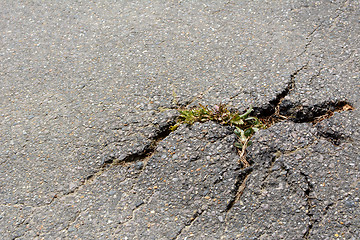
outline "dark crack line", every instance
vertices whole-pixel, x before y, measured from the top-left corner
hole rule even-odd
[[[273,171],[272,170],[273,167],[277,159],[282,155],[284,154],[279,151],[277,151],[272,158],[270,162],[270,166],[268,168],[266,172],[266,174],[263,179],[262,182],[263,184],[266,181]]]
[[[296,78],[301,71],[307,68],[308,62],[290,75],[290,80],[284,90],[278,94],[274,99],[270,101],[268,105],[262,108],[254,109],[257,116],[263,120],[270,120],[269,127],[274,123],[288,119],[296,123],[307,122],[317,123],[332,116],[335,111],[339,112],[354,109],[349,103],[345,101],[327,102],[323,103],[319,106],[312,106],[307,109],[309,114],[301,114],[303,111],[297,111],[295,117],[287,115],[288,114],[281,115],[280,107],[285,97],[289,95],[296,87]],[[300,172],[305,179],[308,187],[303,191],[306,199],[307,205],[306,215],[309,217],[309,222],[306,231],[303,236],[303,239],[309,239],[313,227],[316,221],[313,216],[313,186],[309,180],[309,176],[302,172]],[[245,173],[240,173],[236,181],[235,186],[236,190],[232,192],[232,196],[226,208],[226,214],[225,218],[226,220],[227,214],[241,197],[246,186],[246,182],[253,169],[253,167]],[[299,56],[305,53],[312,42],[314,33],[320,29],[324,21],[322,21],[307,37],[309,40],[305,47],[304,51]],[[267,171],[267,175],[264,177],[263,182],[270,176],[272,167],[276,160],[280,156],[274,156]],[[322,68],[320,68],[316,75],[312,76],[310,80],[312,80],[321,75]],[[286,169],[286,179],[288,179],[289,169]],[[305,108],[304,106],[297,106],[301,110]],[[293,106],[287,107],[292,109]],[[339,17],[339,13],[335,18]],[[286,154],[285,152],[280,154]]]
[[[319,28],[323,25],[324,21],[325,20],[321,21],[308,35],[307,38],[313,37],[312,36],[316,31],[318,31]]]
[[[307,39],[309,39],[309,41],[305,44],[304,49],[304,50],[294,58],[299,57],[306,53],[309,47],[312,43],[313,39],[313,35],[318,31],[325,21],[326,20],[323,20],[307,35]],[[348,1],[345,1],[341,7],[335,10],[335,12],[339,12],[341,13],[337,13],[334,17],[330,17],[330,19],[332,19],[333,24],[335,24],[337,20],[340,16],[343,11],[342,8],[344,8],[348,3]]]
[[[269,102],[269,104],[264,107],[254,108],[255,115],[264,122],[265,122],[268,127],[275,123],[280,122],[284,120],[288,120],[292,121],[296,123],[301,123],[310,122],[315,124],[333,116],[334,112],[339,112],[346,111],[354,109],[351,104],[347,101],[343,100],[333,101],[327,101],[317,104],[310,106],[305,106],[295,103],[291,102],[288,100],[284,101],[285,97],[287,96],[295,89],[296,85],[295,79],[301,71],[307,68],[308,64],[305,64],[290,75],[290,80],[284,90],[278,94],[277,94],[275,98]],[[317,74],[311,77],[312,79],[315,77],[320,75],[322,69],[320,68]]]
[[[127,216],[127,217],[128,218],[123,221],[119,221],[118,224],[119,225],[116,229],[121,225],[124,225],[134,220],[135,220],[135,216],[136,212],[137,211],[151,202],[153,197],[155,193],[155,191],[153,190],[148,198],[149,199],[143,200],[134,206],[133,210],[132,208],[131,216]],[[134,183],[131,188],[128,192],[129,192],[133,191],[134,187],[137,184],[135,183]]]
[[[318,135],[331,143],[336,146],[338,146],[342,143],[346,141],[350,142],[353,140],[349,137],[346,137],[341,135],[340,133],[336,132],[324,132],[318,131]]]
[[[230,194],[231,194],[231,197],[226,207],[226,213],[227,213],[231,210],[234,205],[241,197],[246,187],[246,182],[248,178],[252,172],[253,170],[253,166],[252,168],[251,166],[244,169],[242,169],[237,177],[234,187]]]
[[[330,207],[334,206],[335,204],[336,203],[332,202],[328,204],[324,207],[322,215],[324,216],[327,215],[328,211],[329,211]]]
[[[295,83],[295,79],[299,73],[303,70],[307,68],[307,63],[295,71],[290,75],[290,80],[284,90],[277,94],[274,99],[269,101],[269,103],[266,107],[262,108],[254,108],[254,111],[256,115],[260,118],[264,119],[266,118],[275,117],[275,115],[279,115],[279,108],[281,103],[285,97],[291,93],[294,89],[296,84]]]
[[[294,72],[290,75],[290,81],[287,87],[278,97],[278,99],[276,103],[276,107],[275,108],[279,106],[284,98],[288,95],[294,90],[296,86],[296,82],[295,80],[299,73],[303,70],[307,68],[308,64],[307,62],[306,64],[301,67]]]
[[[308,39],[308,42],[305,44],[304,49],[304,50],[295,57],[294,58],[294,59],[299,57],[305,54],[307,51],[309,47],[312,43],[313,39],[313,36],[319,29],[323,24],[325,20],[322,21],[307,35],[306,39]]]
[[[313,197],[311,196],[313,192],[313,186],[310,181],[308,175],[300,171],[300,174],[304,177],[307,184],[307,189],[304,190],[304,192],[307,204],[306,214],[309,218],[309,223],[307,227],[307,229],[303,236],[303,239],[309,239],[311,231],[315,222],[315,221],[313,218],[313,214],[312,207],[313,209],[312,201]]]
[[[313,81],[314,80],[320,76],[321,74],[322,69],[323,71],[323,67],[319,67],[319,69],[318,69],[316,74],[312,75],[309,80],[310,85]],[[321,62],[322,61],[319,61],[319,65]]]
[[[68,230],[70,226],[76,222],[80,217],[81,214],[81,210],[79,210],[75,213],[74,217],[72,217],[69,221],[69,222],[65,228],[59,231],[64,231]]]
[[[315,124],[333,116],[334,112],[339,112],[346,111],[355,109],[346,101],[327,101],[311,106],[307,106],[297,105],[293,103],[287,103],[286,107],[281,107],[280,114],[284,115],[290,120],[296,123],[303,123],[307,122]]]
[[[277,122],[287,119],[300,123],[305,122],[311,122],[315,121],[320,118],[322,121],[329,111],[330,112],[338,111],[336,109],[345,105],[351,106],[348,102],[344,101],[340,101],[326,102],[316,105],[312,106],[305,106],[299,105],[295,106],[296,104],[292,103],[291,106],[281,106],[283,99],[293,91],[295,87],[295,78],[302,70],[307,68],[308,63],[307,63],[297,70],[291,75],[291,79],[286,88],[272,100],[269,103],[265,108],[260,108],[257,112],[259,117],[264,119],[271,118]],[[313,36],[324,24],[326,20],[322,20],[311,32],[308,33],[307,38],[309,40],[306,44],[303,52],[298,55],[299,56],[305,53],[313,40]],[[340,16],[343,8],[347,5],[349,1],[344,1],[341,7],[335,10],[336,14],[332,17],[330,17],[334,25]],[[295,113],[295,116],[286,114],[283,113],[292,108],[297,108],[300,110]],[[317,73],[311,77],[310,81],[321,74],[322,68],[320,68]]]
[[[283,152],[279,151],[270,153],[273,154],[273,157],[271,161],[270,160],[270,165],[267,169],[266,171],[266,175],[263,177],[262,184],[266,183],[265,182],[274,171],[272,169],[278,159],[283,156],[287,156],[292,155],[297,152],[305,150],[313,146],[318,143],[316,138],[314,141],[307,145],[296,149],[291,151],[285,151]],[[292,183],[288,181],[288,177],[290,173],[290,168],[283,162],[285,161],[280,161],[279,163],[282,170],[286,171],[286,176],[285,180],[287,181],[289,185],[293,185]]]
[[[22,225],[27,225],[25,226],[26,230],[27,231],[25,231],[19,235],[15,236],[14,236],[10,239],[15,240],[21,238],[28,233],[31,229],[27,226],[29,225],[29,221],[30,217],[25,219],[19,224]]]
[[[171,108],[171,109],[175,109],[177,110],[182,109],[186,109],[193,104],[196,100],[204,98],[203,97],[203,96],[210,92],[215,86],[215,84],[210,85],[208,88],[203,91],[198,93],[197,95],[192,97],[188,100],[181,103],[178,102],[178,98],[179,98],[176,94],[174,88],[173,99],[174,97],[172,104],[175,105],[175,108]]]
[[[201,210],[199,209],[195,211],[193,215],[184,225],[178,232],[175,237],[172,238],[172,240],[177,240],[184,230],[191,227],[191,225],[195,222],[197,218],[201,216],[203,214],[204,210]]]
[[[146,146],[143,151],[133,153],[128,155],[122,159],[117,158],[110,155],[97,170],[93,173],[89,175],[76,187],[72,190],[62,195],[61,197],[67,196],[75,193],[84,186],[94,181],[97,177],[101,175],[106,171],[115,166],[120,165],[126,166],[127,164],[139,161],[145,161],[151,157],[155,153],[158,143],[168,136],[171,132],[170,127],[175,123],[175,118],[169,120],[166,124],[159,129],[156,136],[152,138],[151,143]]]

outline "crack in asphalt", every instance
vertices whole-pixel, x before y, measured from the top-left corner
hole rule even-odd
[[[322,215],[324,216],[327,215],[328,211],[330,208],[331,207],[335,205],[337,203],[332,202],[328,204],[324,207]]]
[[[279,115],[279,109],[280,105],[285,97],[291,93],[294,89],[296,84],[295,79],[299,73],[303,70],[307,68],[307,63],[294,71],[290,76],[290,80],[282,91],[278,94],[277,94],[273,100],[270,100],[268,105],[263,107],[255,108],[254,109],[255,114],[260,118],[264,119],[274,117],[276,117],[276,115]]]
[[[308,42],[305,44],[304,49],[303,51],[296,56],[295,55],[294,59],[300,57],[306,53],[309,47],[312,43],[313,39],[313,36],[319,29],[323,24],[325,20],[322,21],[307,35],[306,39],[308,39]]]
[[[322,20],[311,32],[309,32],[306,38],[307,39],[309,39],[309,41],[305,44],[304,49],[302,52],[295,57],[294,58],[294,59],[299,57],[305,54],[307,51],[309,47],[312,43],[313,39],[313,35],[321,28],[325,21],[326,20]],[[340,12],[344,11],[342,9],[347,5],[349,1],[347,0],[348,1],[344,1],[343,5],[339,8],[334,11],[337,12],[337,13],[334,17],[330,17],[330,19],[333,21],[332,26],[340,16],[341,13],[338,13],[340,10]],[[332,28],[331,26],[330,29]]]
[[[195,223],[195,220],[203,214],[204,210],[203,210],[200,209],[196,210],[191,218],[186,222],[185,223],[183,227],[179,230],[175,237],[172,238],[172,240],[177,240],[181,234],[185,229],[190,228],[193,223],[194,221]]]
[[[317,104],[309,106],[305,106],[287,101],[280,105],[280,109],[279,113],[287,118],[287,119],[296,123],[303,123],[307,122],[316,124],[332,116],[333,116],[334,112],[339,112],[346,111],[354,109],[350,103],[346,101],[327,101]]]
[[[307,110],[311,113],[310,116],[305,117],[305,114],[298,114],[302,111],[297,111],[294,118],[286,114],[281,116],[281,111],[286,110],[286,108],[281,109],[281,105],[285,97],[289,95],[296,87],[296,78],[301,71],[307,68],[308,62],[295,71],[290,76],[290,80],[284,90],[277,95],[276,95],[275,99],[271,100],[267,106],[255,110],[258,114],[259,118],[269,123],[269,127],[275,123],[288,119],[296,123],[311,122],[315,124],[332,116],[334,112],[339,112],[354,109],[347,101],[343,101],[323,103],[318,107],[311,107]],[[248,178],[253,170],[253,167],[245,168],[239,175],[235,183],[235,187],[236,191],[231,192],[231,198],[226,208],[226,213],[225,220],[228,213],[240,198],[246,187],[246,182]],[[307,214],[310,220],[309,224],[306,231],[303,236],[304,239],[308,239],[312,228],[315,222],[313,218],[312,209],[311,195],[313,187],[310,182],[307,175],[300,173],[305,177],[308,187],[304,192],[307,200]],[[271,168],[279,156],[274,156],[268,169],[267,173],[262,182],[263,182],[271,175]],[[297,151],[307,148],[314,144],[312,143],[302,148],[294,150]],[[287,154],[291,154],[295,151],[280,153],[282,155]],[[287,109],[294,107],[288,104]],[[328,138],[335,137],[331,135],[327,135]],[[321,74],[321,68],[317,74]],[[311,33],[313,34],[320,26]]]
[[[226,207],[226,213],[227,213],[231,210],[234,205],[241,197],[246,187],[246,182],[250,175],[254,169],[251,166],[244,169],[242,169],[237,177],[234,187],[230,194],[231,194],[231,197]]]
[[[112,167],[118,165],[126,165],[129,163],[140,161],[145,161],[151,157],[154,153],[158,144],[171,133],[170,126],[174,123],[175,119],[173,119],[168,121],[167,125],[162,127],[152,139],[151,143],[145,146],[143,151],[130,154],[121,160],[114,157],[108,157],[97,171],[87,177],[78,187],[63,196],[75,193],[77,191],[83,186],[92,182],[99,176]],[[257,109],[260,113],[258,117],[262,119],[267,118],[277,118],[273,123],[282,121],[290,117],[285,115],[283,119],[280,114],[280,106],[283,101],[283,99],[293,91],[295,87],[295,79],[301,71],[307,68],[307,63],[299,68],[290,75],[290,80],[285,88],[273,100],[272,99],[266,107]],[[241,170],[236,180],[229,200],[225,210],[226,211],[225,220],[228,213],[234,205],[241,197],[246,187],[246,182],[255,168],[251,166]],[[310,196],[312,189],[311,183],[309,181],[307,176],[303,174],[308,184],[308,187],[305,191],[305,195],[307,199],[308,209],[307,215],[311,219],[303,238],[307,240],[314,222],[312,218],[311,207],[312,209]],[[180,229],[176,236],[172,239],[176,240],[181,234],[184,229],[189,228],[192,224],[203,212],[202,210],[197,210],[189,221],[184,223],[184,227]],[[317,118],[320,118],[324,115],[315,114],[316,117],[298,120],[297,117],[288,119],[295,122],[309,122],[313,121]],[[333,111],[338,110],[340,111],[345,105],[350,105],[346,102],[336,102],[338,103],[329,104],[334,107]],[[263,180],[265,181],[267,177],[271,174],[271,168],[268,169],[268,175]],[[134,214],[133,217],[124,222],[125,223],[134,220]],[[272,163],[273,165],[278,157],[273,157]],[[132,210],[133,215],[140,206]],[[55,195],[49,204],[51,204],[57,196]],[[320,106],[324,107],[329,106],[328,104],[323,104]],[[145,163],[140,173],[142,172],[146,165]],[[317,111],[322,113],[325,111]],[[288,153],[280,153],[283,154],[290,154]],[[325,112],[328,114],[329,110]],[[312,112],[314,109],[310,109]],[[296,149],[297,152],[300,149]]]
[[[272,170],[273,167],[276,162],[277,159],[282,155],[284,154],[279,151],[277,151],[273,156],[270,162],[269,166],[266,171],[266,175],[263,177],[262,182],[263,184],[266,181],[273,171]]]
[[[307,229],[303,236],[303,239],[309,239],[311,231],[313,226],[316,221],[313,218],[313,214],[312,210],[313,208],[312,201],[313,197],[311,196],[313,191],[313,186],[310,181],[308,175],[301,171],[300,172],[300,173],[305,179],[307,185],[307,189],[304,190],[304,192],[307,204],[306,214],[309,218],[309,225],[308,223]]]
[[[205,95],[210,92],[214,87],[215,89],[215,84],[212,84],[212,85],[202,92],[201,92],[190,100],[190,101],[184,104],[184,106],[180,105],[179,104],[179,108],[183,107],[187,108],[193,103],[197,100],[200,99],[202,99],[204,95]]]
[[[349,137],[343,136],[339,133],[337,132],[319,132],[318,130],[318,135],[322,137],[326,140],[333,144],[333,145],[337,146],[346,141],[353,140]]]
[[[72,190],[68,192],[61,196],[62,197],[73,194],[78,191],[81,187],[90,183],[94,181],[97,177],[101,176],[104,172],[115,166],[120,165],[126,166],[127,164],[136,162],[141,161],[145,161],[151,157],[155,153],[157,145],[165,138],[171,133],[170,126],[174,124],[175,119],[169,119],[166,125],[162,126],[157,133],[152,139],[150,144],[146,145],[142,151],[136,152],[128,155],[121,159],[115,158],[117,157],[110,156],[105,160],[104,160],[102,165],[93,173],[89,175],[77,186]],[[145,163],[141,171],[142,172],[146,164]]]
[[[68,230],[70,226],[78,220],[81,214],[81,210],[78,210],[74,215],[68,222],[67,226],[65,227],[61,230],[59,231],[64,231]]]
[[[284,111],[284,109],[280,109],[282,103],[285,97],[287,96],[295,89],[296,85],[295,79],[302,70],[306,69],[308,65],[304,64],[290,75],[290,80],[284,90],[277,95],[275,99],[271,100],[267,106],[254,110],[258,113],[258,117],[266,122],[270,122],[269,127],[275,123],[283,121],[288,119],[296,123],[310,122],[317,123],[323,120],[332,116],[335,111],[339,112],[353,109],[349,103],[345,101],[333,102],[328,103],[324,103],[317,108],[309,108],[309,111],[313,113],[310,117],[298,119],[300,115],[297,113],[294,119],[290,115],[281,115],[281,111]],[[250,175],[253,170],[252,166],[242,170],[239,174],[237,180],[236,178],[235,187],[236,191],[232,191],[230,200],[226,208],[226,212],[228,213],[236,202],[239,200],[244,191],[246,187],[246,181]],[[266,180],[271,173],[271,167],[276,161],[278,157],[274,156],[271,162],[270,166],[267,171],[269,173],[264,177],[263,182]],[[280,152],[281,155],[290,154],[297,151],[308,148],[312,143],[304,147],[291,152]],[[289,105],[287,106],[290,108],[293,106]],[[350,106],[346,109],[345,106]]]

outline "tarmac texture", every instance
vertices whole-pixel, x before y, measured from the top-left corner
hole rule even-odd
[[[0,239],[9,239],[271,239],[360,239],[360,111],[360,37],[360,2],[356,0],[205,1],[36,1],[0,1]],[[269,117],[280,114],[284,119],[255,134],[245,156],[251,167],[243,168],[240,164],[232,127],[210,122],[181,125],[175,132],[169,129],[179,114],[177,109],[194,107],[200,103],[206,105],[225,104],[232,110],[242,112],[251,106],[258,117]]]

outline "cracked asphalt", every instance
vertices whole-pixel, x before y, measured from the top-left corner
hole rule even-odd
[[[278,239],[360,239],[360,130],[360,80],[360,1],[354,0],[214,1],[68,1],[0,1],[0,239]],[[178,108],[196,106],[200,104],[209,105],[223,103],[240,112],[252,105],[259,118],[279,114],[287,118],[255,134],[246,156],[251,167],[244,169],[238,164],[239,156],[233,144],[237,140],[231,128],[213,122],[197,123],[192,126],[183,125],[171,133],[168,128],[176,121]]]

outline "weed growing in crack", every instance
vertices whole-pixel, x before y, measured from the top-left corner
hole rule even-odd
[[[258,131],[260,128],[264,128],[264,124],[256,117],[250,115],[253,110],[251,106],[245,113],[241,114],[237,112],[232,112],[227,109],[226,105],[222,104],[216,105],[212,108],[199,104],[199,107],[188,110],[179,110],[180,115],[175,125],[171,127],[172,131],[176,130],[183,123],[191,125],[197,122],[215,121],[222,125],[229,125],[235,127],[234,132],[238,139],[234,144],[238,151],[240,156],[240,161],[245,167],[249,167],[250,165],[245,158],[245,152],[247,146],[251,145],[250,139],[254,133]]]

